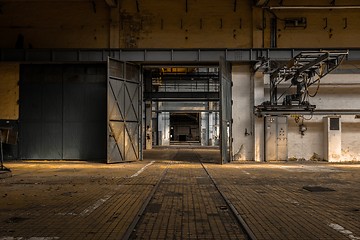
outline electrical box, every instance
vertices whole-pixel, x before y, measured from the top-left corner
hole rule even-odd
[[[331,162],[340,162],[341,160],[341,120],[340,116],[333,116],[329,117],[324,117],[324,160]]]
[[[265,161],[288,161],[288,146],[287,142],[288,138],[287,117],[285,116],[266,116],[265,119]]]

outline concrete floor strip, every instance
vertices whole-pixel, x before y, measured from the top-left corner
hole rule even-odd
[[[113,197],[113,192],[112,194],[108,194],[106,195],[102,198],[95,202],[94,204],[87,208],[79,214],[82,216],[87,216],[89,215],[99,207],[103,204],[109,199],[110,199],[112,195]]]
[[[335,230],[347,236],[349,239],[354,240],[360,240],[360,237],[354,236],[352,232],[346,229],[340,225],[338,224],[333,223],[329,224],[330,227]]]
[[[142,173],[145,169],[155,163],[155,161],[151,161],[151,162],[143,167],[137,172],[130,177],[131,178],[136,177]]]

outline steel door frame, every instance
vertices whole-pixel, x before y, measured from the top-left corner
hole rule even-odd
[[[114,59],[109,57],[107,63],[107,98],[108,96],[107,105],[107,163],[114,163],[141,160],[142,158],[142,79],[140,66],[135,64]]]

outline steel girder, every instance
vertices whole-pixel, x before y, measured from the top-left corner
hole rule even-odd
[[[138,62],[146,64],[157,63],[169,64],[170,63],[194,63],[202,64],[206,63],[218,65],[218,60],[222,57],[227,61],[235,63],[242,63],[257,62],[263,59],[269,59],[277,61],[287,61],[293,58],[300,53],[306,51],[320,51],[326,49],[306,49],[260,48],[258,49],[0,49],[0,61],[5,62],[38,63],[79,63],[90,62],[99,63],[99,62],[106,63],[108,56],[123,61]],[[342,49],[350,51],[346,59],[348,61],[360,61],[360,48],[354,48],[350,49]]]

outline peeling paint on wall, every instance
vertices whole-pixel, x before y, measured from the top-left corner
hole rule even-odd
[[[131,14],[125,11],[120,12],[121,35],[120,33],[122,43],[122,47],[129,48],[138,48],[138,41],[143,38],[151,33],[151,30],[154,24],[154,17],[152,14],[140,13],[142,14],[135,13],[137,14]]]

